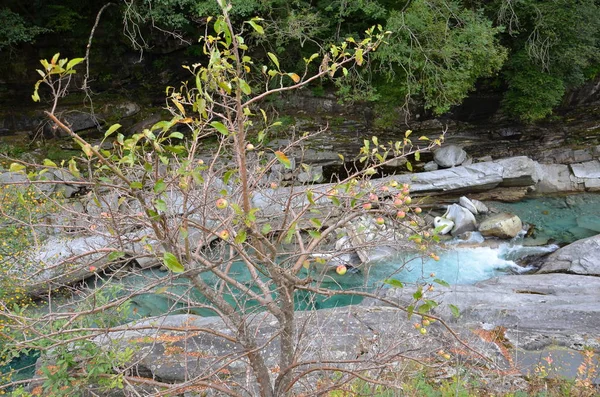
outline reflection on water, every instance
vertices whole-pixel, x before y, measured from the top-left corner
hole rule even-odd
[[[600,194],[588,193],[558,197],[543,197],[525,200],[515,203],[507,203],[493,202],[488,205],[502,211],[511,212],[517,215],[526,223],[534,225],[535,234],[538,240],[548,240],[563,245],[584,238],[592,236],[600,233]]]

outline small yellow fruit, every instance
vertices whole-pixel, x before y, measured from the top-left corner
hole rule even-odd
[[[221,210],[227,208],[228,206],[228,202],[227,200],[223,198],[219,198],[216,202],[216,207]]]
[[[346,274],[347,270],[347,267],[344,265],[339,265],[338,267],[337,265],[336,272],[337,274],[342,276]]]
[[[421,328],[419,329],[421,330],[419,330],[422,335],[425,335],[427,333],[427,329],[423,327]]]

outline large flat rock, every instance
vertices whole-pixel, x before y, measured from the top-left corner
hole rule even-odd
[[[579,240],[560,249],[549,256],[537,273],[555,273],[559,272],[566,273],[573,273],[585,275],[600,276],[600,235],[596,235],[585,239]],[[591,217],[589,221],[594,220]],[[590,228],[595,225],[589,225]]]
[[[435,294],[431,293],[426,299],[434,299],[441,303],[438,312],[449,319],[453,318],[444,304],[455,304],[461,311],[460,322],[480,322],[515,330],[520,330],[549,335],[568,341],[580,340],[588,336],[594,339],[600,332],[600,277],[554,273],[550,274],[518,275],[497,277],[472,285],[458,285],[436,288]],[[390,289],[386,291],[386,297],[397,300],[411,300],[412,296],[406,289]]]

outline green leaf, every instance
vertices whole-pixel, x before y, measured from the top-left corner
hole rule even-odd
[[[214,128],[220,133],[226,136],[229,135],[229,132],[226,126],[220,122],[216,121],[214,121],[209,124]]]
[[[177,258],[173,254],[169,252],[165,252],[163,255],[163,262],[166,267],[171,271],[174,273],[181,273],[185,270],[183,266],[179,262]]]
[[[420,161],[420,152],[416,151],[418,152],[415,152],[414,156],[416,161]]]
[[[414,307],[415,306],[411,305],[406,308],[407,313],[407,317],[409,321],[414,312]]]
[[[453,316],[456,318],[460,317],[460,311],[458,307],[454,305],[450,304],[449,303],[449,307]]]
[[[315,230],[309,230],[308,232],[311,237],[315,239],[317,239],[321,238],[321,233],[319,231]]]
[[[412,172],[413,170],[413,169],[412,165],[410,161],[407,161],[406,166],[408,170]]]
[[[80,173],[77,167],[77,165],[74,159],[71,159],[68,164],[69,171],[77,178],[81,177],[80,176]]]
[[[133,189],[141,189],[143,188],[143,184],[140,182],[138,181],[130,183],[130,188]]]
[[[155,184],[153,188],[154,192],[158,194],[163,192],[166,188],[166,184],[163,179],[159,179]]]
[[[394,279],[387,279],[383,282],[393,287],[398,288],[403,288],[404,286],[404,284],[398,280]]]
[[[169,138],[182,139],[184,138],[184,135],[180,132],[174,132],[169,135]]]
[[[254,29],[257,33],[262,34],[260,35],[264,34],[264,29],[253,20],[249,20],[251,21],[247,21]]]
[[[418,287],[417,291],[414,293],[413,294],[413,298],[417,300],[419,300],[421,299],[423,295],[422,291],[422,287]]]
[[[251,93],[251,89],[247,82],[244,80],[240,78],[238,78],[238,80],[239,86],[243,93],[247,95],[250,95]]]
[[[285,168],[290,169],[291,169],[291,162],[289,158],[282,152],[280,151],[276,151],[275,154],[276,157],[280,163],[284,165]]]
[[[311,218],[310,221],[316,228],[321,228],[322,226],[322,222],[317,218]]]
[[[271,60],[276,66],[279,71],[280,68],[278,58],[277,59],[276,55],[270,52],[267,53],[267,54]]]
[[[22,171],[26,168],[24,165],[17,163],[11,163],[10,166],[9,171],[12,172],[17,172]]]
[[[246,230],[240,230],[242,231],[238,232],[235,238],[235,243],[240,244],[244,243],[246,241],[247,235]]]
[[[269,233],[271,231],[272,227],[270,224],[265,224],[261,229],[261,234],[265,235]]]
[[[56,163],[48,159],[44,159],[43,161],[43,165],[47,167],[57,167]]]
[[[451,286],[446,281],[439,279],[435,278],[437,279],[432,280],[436,283],[443,286],[447,287]]]
[[[125,253],[120,251],[113,251],[115,252],[111,252],[108,256],[108,260],[112,262],[121,258],[125,255]]]
[[[121,127],[121,126],[122,125],[117,123],[110,126],[108,130],[106,132],[104,136],[105,138],[109,136]]]
[[[428,303],[423,303],[425,304],[420,305],[417,310],[420,314],[424,314],[429,312],[432,308],[432,306]]]
[[[70,70],[71,69],[75,66],[79,64],[85,60],[85,58],[73,58],[68,62],[66,66],[66,70]]]
[[[159,199],[155,201],[155,208],[163,213],[167,211],[167,206],[164,200]]]
[[[360,48],[356,50],[355,55],[356,62],[359,66],[362,65],[363,61],[363,50]]]
[[[91,146],[89,143],[87,143],[82,145],[82,150],[88,157],[92,157],[93,153]]]
[[[290,226],[287,232],[286,236],[285,241],[287,244],[291,243],[292,239],[292,238],[294,235],[295,234],[297,225],[296,222],[293,222]]]
[[[315,205],[314,196],[314,194],[312,190],[307,190],[306,192],[307,198],[309,202],[311,205]]]

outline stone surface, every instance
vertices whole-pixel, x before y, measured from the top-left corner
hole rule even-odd
[[[571,173],[568,165],[560,164],[538,164],[537,167],[540,179],[536,186],[536,192],[541,193],[571,192],[580,190],[576,182]]]
[[[38,248],[14,265],[9,271],[18,279],[23,280],[23,285],[27,294],[40,295],[91,276],[97,271],[101,271],[112,263],[108,259],[109,252],[102,252],[109,244],[106,238],[102,236],[87,236],[78,238],[58,237],[51,237]]]
[[[493,161],[502,167],[502,177],[503,179],[500,185],[504,187],[526,186],[535,185],[540,179],[539,174],[538,176],[537,162],[525,156],[520,156],[503,159]]]
[[[451,234],[455,236],[467,232],[477,230],[476,220],[473,214],[467,209],[461,206],[456,204],[451,204],[448,208],[446,212],[443,217],[454,222],[454,226],[451,231]]]
[[[577,241],[558,250],[549,256],[537,273],[554,273],[558,272],[571,273],[586,275],[600,276],[600,235],[596,235],[588,238]]]
[[[375,357],[381,362],[386,357],[397,365],[399,352],[405,357],[435,358],[438,350],[442,348],[449,351],[461,345],[459,341],[446,332],[441,324],[430,324],[428,335],[422,336],[402,311],[384,306],[351,306],[313,311],[297,312],[297,328],[314,331],[309,333],[304,332],[295,344],[297,348],[296,362],[307,362],[301,367],[303,371],[326,361],[330,367],[340,365],[347,369],[358,371],[372,364]],[[218,317],[202,317],[191,315],[173,315],[146,319],[126,325],[129,330],[114,332],[95,338],[95,342],[107,348],[116,349],[133,348],[134,354],[132,361],[135,372],[149,378],[155,378],[167,383],[181,382],[222,369],[232,381],[227,384],[236,388],[236,381],[246,388],[244,395],[254,395],[256,385],[242,348],[234,339],[236,334]],[[279,356],[277,334],[280,330],[274,316],[264,313],[259,313],[250,317],[247,331],[256,336],[259,345],[264,347],[261,351],[267,366],[275,369]],[[506,367],[506,363],[492,344],[483,341],[466,329],[456,330],[462,339],[484,355],[495,360],[500,367]],[[303,381],[302,386],[309,396],[316,382]],[[323,371],[317,371],[314,376],[324,376]]]
[[[462,195],[459,199],[459,203],[460,205],[468,210],[475,215],[479,214],[478,213],[478,210],[475,204],[468,198]]]
[[[519,217],[513,214],[507,213],[502,213],[489,217],[482,221],[479,227],[479,231],[485,236],[490,236],[502,238],[514,238],[522,230],[522,223]]]
[[[439,166],[438,165],[435,161],[429,161],[431,162],[427,162],[424,166],[424,171],[426,171],[426,172],[438,170]]]
[[[449,144],[451,145],[446,145],[434,152],[434,160],[440,167],[444,168],[448,168],[457,166],[462,164],[467,158],[467,154],[459,145]]]
[[[534,274],[496,277],[473,285],[455,285],[448,287],[436,287],[436,292],[428,295],[427,299],[435,299],[441,304],[435,312],[454,322],[462,323],[475,321],[489,324],[493,326],[502,326],[517,331],[528,331],[543,335],[547,343],[557,342],[572,347],[582,348],[585,342],[594,344],[596,348],[600,347],[600,341],[595,339],[600,332],[600,277],[560,274]],[[412,300],[412,293],[406,289],[387,289],[386,298],[408,302]],[[461,315],[459,319],[453,319],[447,304],[456,305],[460,310]]]
[[[572,164],[570,166],[575,177],[580,178],[600,178],[600,161],[596,160],[586,162],[582,163]]]

